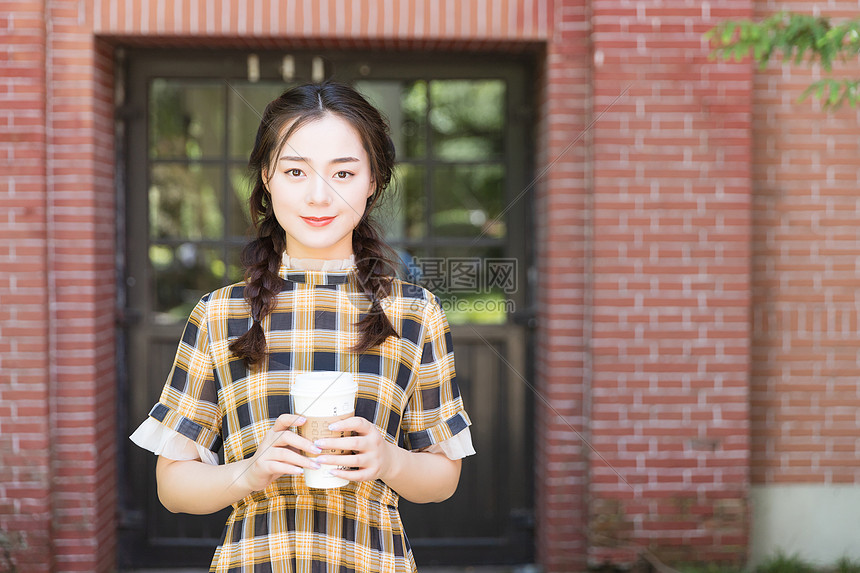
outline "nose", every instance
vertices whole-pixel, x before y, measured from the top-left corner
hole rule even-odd
[[[331,203],[332,199],[331,195],[333,191],[324,177],[315,173],[311,180],[306,199],[308,204],[319,205],[328,205]]]

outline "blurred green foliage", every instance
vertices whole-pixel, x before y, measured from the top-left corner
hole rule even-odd
[[[711,59],[720,58],[739,61],[750,55],[763,69],[771,59],[778,59],[798,65],[805,62],[809,64],[820,63],[825,72],[831,73],[834,60],[847,61],[856,58],[860,52],[860,18],[836,23],[829,17],[786,12],[780,12],[760,21],[744,20],[726,20],[706,32],[704,36],[712,45]],[[860,99],[858,88],[860,80],[825,78],[811,84],[798,99],[802,101],[811,95],[822,102],[825,109],[836,109],[846,102],[854,108]]]
[[[700,564],[684,566],[681,566],[677,569],[682,573],[741,573],[743,569],[735,566],[712,563],[707,564]]]
[[[778,552],[753,569],[736,566],[714,563],[682,565],[676,568],[681,573],[810,573],[860,573],[860,562],[844,557],[831,566],[816,566],[805,560],[796,554],[787,555],[782,552]]]
[[[836,564],[835,569],[835,573],[860,573],[860,562],[854,561],[846,557],[842,557]]]
[[[779,551],[777,554],[755,568],[755,573],[816,573],[816,568],[812,565],[801,558],[796,554],[790,555],[786,555]]]

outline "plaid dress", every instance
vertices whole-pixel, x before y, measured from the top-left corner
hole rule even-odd
[[[371,305],[358,285],[355,267],[333,271],[291,270],[282,265],[283,291],[278,295],[276,310],[262,321],[269,349],[269,358],[249,369],[227,349],[231,341],[251,328],[249,310],[244,298],[244,284],[231,285],[203,296],[189,317],[167,383],[149,416],[214,452],[223,446],[227,464],[252,456],[262,438],[280,414],[295,412],[289,389],[297,371],[342,371],[355,373],[359,386],[355,413],[373,422],[387,440],[407,449],[418,450],[445,441],[470,425],[455,379],[454,357],[448,324],[438,299],[424,288],[395,279],[391,295],[383,301],[385,311],[401,338],[390,337],[381,345],[359,356],[348,349],[359,340],[356,324]],[[284,476],[235,503],[210,567],[210,572],[282,572],[286,573],[349,572],[409,572],[417,570],[398,512],[398,495],[382,481],[351,482],[340,489],[309,489],[301,476]]]

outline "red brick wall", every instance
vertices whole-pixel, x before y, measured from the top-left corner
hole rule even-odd
[[[754,160],[753,245],[752,287],[754,307],[751,324],[753,361],[751,406],[753,415],[752,476],[755,485],[788,484],[860,484],[857,438],[857,426],[860,331],[858,311],[860,205],[858,201],[860,142],[858,135],[859,113],[850,107],[834,112],[824,112],[816,101],[796,102],[807,85],[823,76],[819,67],[797,66],[775,62],[755,75],[753,156]],[[755,17],[761,18],[783,9],[811,13],[810,3],[756,0]],[[860,18],[858,3],[843,0],[820,4],[820,12],[837,19]],[[835,77],[860,77],[860,64],[856,60],[835,66]]]
[[[587,197],[589,144],[590,134],[586,129],[589,118],[590,78],[587,3],[582,0],[554,2],[551,39],[548,45],[540,83],[537,170],[541,177],[535,192],[535,229],[537,233],[538,297],[538,330],[536,344],[536,365],[537,387],[543,399],[535,399],[537,558],[547,571],[574,571],[584,569],[586,552],[587,453],[581,437],[585,431],[583,382],[587,358],[583,326],[585,313]]]
[[[96,50],[84,3],[74,1],[4,3],[0,8],[4,40],[0,120],[3,224],[0,257],[0,455],[2,459],[0,530],[10,536],[11,553],[20,571],[106,571],[113,568],[115,527],[115,360],[113,336],[115,309],[115,220],[113,174],[112,65],[109,54]]]
[[[750,131],[752,78],[749,65],[709,63],[701,34],[721,18],[751,16],[751,2],[622,2],[595,0],[592,4],[594,67],[592,116],[606,112],[594,125],[591,310],[590,339],[592,360],[590,421],[593,452],[590,456],[589,560],[633,561],[646,546],[665,561],[716,560],[742,562],[746,554],[749,441],[748,403],[749,337],[748,333],[751,184]]]
[[[551,22],[553,0],[500,0],[467,2],[407,0],[390,1],[370,0],[295,0],[271,1],[223,0],[219,2],[200,0],[154,2],[141,0],[91,0],[93,31],[99,35],[122,36],[190,36],[218,41],[224,38],[238,38],[251,40],[268,39],[314,42],[320,38],[331,38],[333,42],[347,42],[358,39],[425,41],[423,46],[431,50],[435,44],[466,40],[474,42],[544,40]]]
[[[49,218],[48,245],[53,287],[52,317],[54,384],[53,394],[53,528],[57,569],[68,571],[108,571],[114,564],[116,498],[115,455],[115,347],[116,216],[113,171],[113,67],[111,51],[96,48],[85,5],[74,0],[48,2],[47,18],[50,28],[46,69],[49,89],[46,111],[50,137],[47,163]]]
[[[46,135],[44,62],[46,38],[42,1],[20,2],[0,2],[0,34],[3,38],[3,47],[0,51],[0,209],[0,534],[6,534],[21,571],[48,571],[51,552],[51,454],[49,403],[50,376],[49,361],[49,296],[46,230]],[[0,552],[0,570],[8,565]]]

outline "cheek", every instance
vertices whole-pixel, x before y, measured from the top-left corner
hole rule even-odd
[[[352,228],[358,225],[364,213],[363,205],[353,205],[353,209],[351,209],[349,214]]]
[[[294,210],[291,202],[280,193],[275,192],[271,196],[271,205],[276,218],[279,222]]]
[[[366,211],[369,199],[368,186],[367,182],[363,182],[351,190],[348,200],[351,214],[356,222],[359,221]]]
[[[352,205],[354,210],[353,214],[357,222],[362,216],[366,213],[368,202],[368,197],[362,195],[355,198]]]

